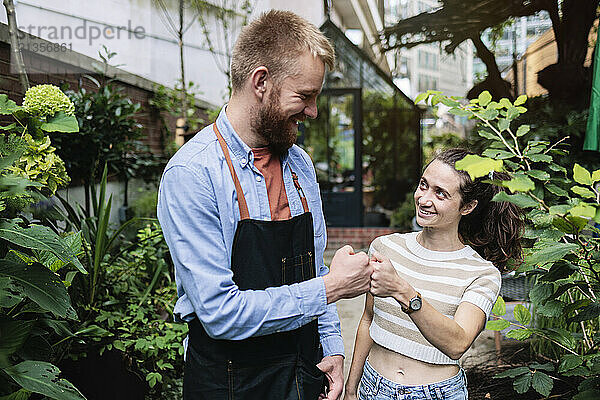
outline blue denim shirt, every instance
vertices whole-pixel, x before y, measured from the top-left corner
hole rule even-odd
[[[326,244],[326,232],[318,184],[311,158],[295,144],[281,160],[284,184],[292,217],[304,213],[299,195],[293,184],[291,170],[297,174],[313,216],[315,254],[317,278],[295,284],[258,290],[241,291],[233,281],[230,263],[234,235],[240,216],[235,187],[222,150],[211,125],[199,132],[174,155],[163,173],[159,190],[157,214],[174,263],[178,295],[174,311],[175,317],[190,321],[196,314],[209,335],[217,339],[237,340],[295,329],[318,318],[320,339],[325,356],[344,354],[339,318],[334,304],[327,304],[325,288],[322,276],[328,273],[328,267],[324,265],[323,254]],[[228,121],[224,107],[216,121],[217,127],[228,145],[231,159],[245,196],[251,218],[259,220],[271,220],[265,179],[254,165],[252,149],[242,141]]]

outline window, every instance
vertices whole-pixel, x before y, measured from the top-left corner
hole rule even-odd
[[[435,77],[429,75],[421,74],[419,75],[418,90],[420,92],[424,92],[431,89],[432,90],[436,90],[438,86],[438,79]]]
[[[438,66],[438,55],[433,53],[431,53],[421,50],[420,49],[418,53],[419,61],[419,67],[421,68],[433,70],[437,70]]]

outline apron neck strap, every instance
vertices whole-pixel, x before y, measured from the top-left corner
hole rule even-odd
[[[306,198],[302,189],[299,183],[297,175],[292,171],[291,173],[295,188],[296,188],[299,194],[303,207],[305,213],[310,211],[309,210],[308,205]]]
[[[238,178],[233,166],[227,146],[223,138],[218,129],[216,122],[213,125],[213,129],[216,135],[223,152],[232,177],[233,179],[237,195],[240,214],[240,217],[242,220],[250,218],[248,209],[244,194],[242,189]]]
[[[233,179],[236,190],[241,219],[249,219],[250,217],[245,197],[238,178],[233,166],[229,152],[225,141],[219,131],[216,123],[214,123],[213,128],[223,152],[232,177]],[[298,192],[304,211],[305,212],[309,212],[307,200],[301,187],[298,180],[298,176],[292,171],[291,173],[295,188]]]

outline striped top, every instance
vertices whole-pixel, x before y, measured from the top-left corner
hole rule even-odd
[[[369,252],[376,251],[390,259],[398,274],[410,284],[437,310],[449,318],[453,318],[459,304],[466,301],[482,309],[488,317],[499,293],[501,282],[500,272],[489,262],[484,259],[468,246],[456,251],[444,252],[429,250],[419,244],[416,239],[418,232],[403,234],[395,234],[379,237],[372,242]],[[392,297],[382,298],[374,297],[374,316],[370,328],[370,335],[377,344],[401,354],[422,361],[435,364],[457,364],[458,360],[453,360],[429,343],[409,317],[402,311],[399,303]]]

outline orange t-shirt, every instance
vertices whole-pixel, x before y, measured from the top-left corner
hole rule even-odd
[[[254,160],[254,164],[258,170],[262,173],[265,179],[272,221],[291,219],[291,213],[287,196],[283,182],[283,175],[280,158],[272,154],[267,147],[262,148],[253,148]]]

